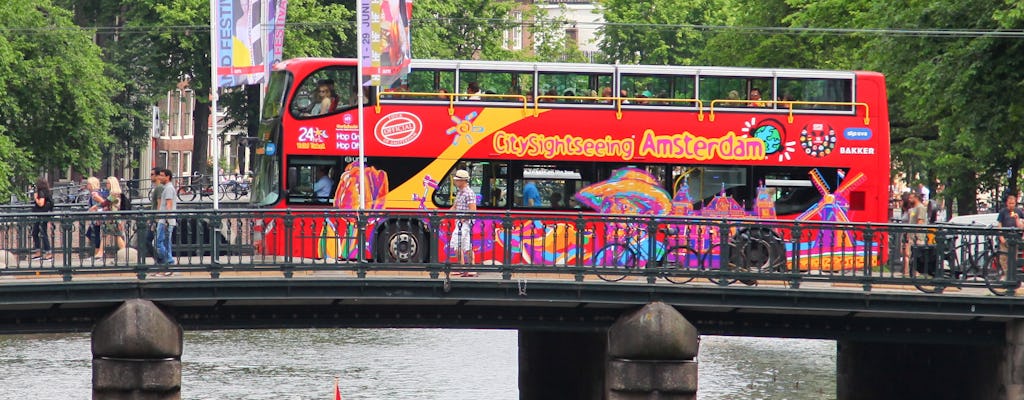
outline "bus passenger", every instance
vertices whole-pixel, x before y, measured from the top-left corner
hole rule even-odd
[[[535,181],[529,179],[525,184],[523,188],[523,205],[531,207],[537,207],[541,205],[542,200],[537,187]]]
[[[479,83],[474,81],[468,83],[467,95],[469,95],[468,100],[481,100],[481,96],[482,92],[480,88]]]
[[[751,107],[767,107],[767,103],[762,100],[761,95],[761,90],[758,88],[752,88],[749,93],[748,100],[749,101],[748,106]]]
[[[557,192],[553,192],[549,197],[550,207],[554,209],[559,209],[564,207],[561,201],[563,196]]]
[[[448,90],[444,88],[437,89],[437,93],[439,93],[438,97],[440,100],[444,100],[446,101],[450,100],[450,96],[448,94]]]
[[[601,97],[606,98],[606,99],[601,100],[601,104],[602,103],[610,104],[612,102],[611,97],[612,99],[612,89],[613,88],[605,86],[607,87],[603,87],[601,93]]]
[[[319,102],[312,108],[310,115],[322,115],[334,111],[338,104],[338,97],[334,88],[334,81],[329,79],[318,81],[317,86],[317,95],[319,98]]]

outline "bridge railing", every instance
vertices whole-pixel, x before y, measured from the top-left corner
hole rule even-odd
[[[233,210],[183,210],[172,215],[177,225],[171,240],[175,265],[157,264],[152,242],[157,221],[171,216],[146,210],[115,213],[64,212],[52,214],[0,214],[0,277],[59,277],[66,280],[85,275],[131,274],[143,280],[155,273],[203,273],[215,278],[226,272],[275,272],[291,278],[297,273],[338,272],[360,278],[375,274],[418,273],[437,278],[466,273],[511,279],[537,274],[560,275],[579,281],[624,281],[655,284],[674,283],[731,285],[756,284],[798,288],[810,285],[845,285],[869,290],[880,285],[908,285],[930,293],[955,288],[986,288],[999,295],[1013,294],[1017,286],[1022,244],[1020,230],[951,225],[920,225],[802,222],[794,221],[564,213],[548,214],[500,212],[456,213],[445,211]],[[34,252],[33,229],[39,229],[51,241],[52,254]],[[467,250],[460,261],[459,233],[463,229],[469,233]],[[105,257],[95,258],[97,239]],[[120,233],[126,249],[116,240]]]

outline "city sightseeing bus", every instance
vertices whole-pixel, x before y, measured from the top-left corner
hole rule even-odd
[[[290,59],[275,66],[270,79],[256,147],[256,164],[251,200],[256,207],[298,210],[349,210],[359,208],[359,172],[365,176],[364,208],[371,210],[444,210],[453,206],[454,188],[451,177],[458,168],[469,171],[479,210],[534,215],[539,219],[557,212],[755,218],[805,221],[886,222],[890,163],[889,128],[884,77],[876,72],[745,68],[430,60],[413,60],[411,74],[387,88],[364,86],[364,133],[360,141],[356,100],[360,76],[355,59]],[[337,244],[339,235],[355,239],[350,222],[322,219],[304,222],[311,228],[286,230],[272,221],[256,222],[261,252],[306,257],[355,259],[353,243]],[[427,227],[428,222],[413,219],[400,225],[376,220],[362,238],[368,259],[387,262],[452,260],[453,254],[432,254],[424,241],[437,229],[442,242],[450,228]],[[520,247],[478,255],[477,262],[536,263],[539,257]],[[474,246],[516,242],[493,236],[495,224],[474,227]],[[330,199],[313,193],[321,170],[332,182]],[[333,95],[327,108],[317,90]],[[569,255],[545,255],[564,264]],[[284,245],[284,235],[292,235],[293,245]],[[451,253],[440,242],[437,253]],[[360,169],[359,146],[366,157]],[[514,232],[522,238],[540,233]]]

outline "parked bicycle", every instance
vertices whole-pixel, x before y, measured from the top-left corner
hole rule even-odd
[[[997,238],[972,236],[968,235],[956,237],[947,237],[943,247],[944,251],[942,257],[948,267],[949,277],[955,281],[954,285],[959,285],[963,282],[979,279],[983,280],[988,290],[996,295],[1003,296],[1007,294],[1009,290],[1005,285],[1004,279],[1006,275],[1006,271],[1002,263],[1008,261],[1007,253],[999,249]]]
[[[634,271],[645,266],[648,261],[652,259],[664,270],[657,276],[674,283],[687,283],[694,277],[676,275],[670,272],[681,268],[698,268],[702,263],[700,253],[685,243],[672,243],[668,240],[664,243],[650,237],[642,227],[626,226],[613,229],[611,236],[617,238],[609,242],[595,253],[591,260],[591,264],[600,279],[610,282],[620,281]],[[660,229],[667,237],[674,234],[674,230]]]
[[[237,200],[244,196],[248,195],[249,191],[249,187],[248,182],[243,181],[229,180],[219,185],[220,195],[220,199],[228,197],[234,200]]]
[[[179,201],[194,201],[198,195],[202,202],[203,197],[213,197],[213,188],[208,178],[203,175],[196,173],[189,177],[182,178],[183,180],[177,187],[177,197]],[[183,182],[187,179],[187,183]]]

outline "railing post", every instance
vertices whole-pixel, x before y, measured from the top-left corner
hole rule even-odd
[[[800,264],[801,260],[800,253],[800,241],[802,237],[802,228],[799,222],[795,222],[791,231],[791,237],[790,241],[792,245],[791,260],[792,266],[790,269],[790,288],[796,289],[799,288],[801,276],[801,271]]]
[[[441,228],[440,219],[435,211],[429,211],[427,215],[428,227],[427,247],[430,256],[426,266],[430,279],[437,279],[440,275],[440,254],[441,248],[438,244],[440,240],[439,232]]]
[[[864,274],[866,279],[862,283],[864,291],[870,291],[872,287],[871,277],[874,275],[872,270],[875,253],[874,247],[875,243],[874,239],[875,235],[875,228],[869,223],[864,232],[864,241],[865,245],[864,254]],[[880,245],[879,247],[879,252],[883,251]]]
[[[367,250],[367,237],[368,219],[363,210],[356,210],[356,219],[357,251],[358,253],[356,259],[357,259],[356,272],[358,278],[366,278],[367,272],[367,265],[368,261],[366,256]]]
[[[585,234],[586,222],[583,217],[583,213],[579,212],[575,221],[576,229],[576,259],[575,266],[574,281],[581,282],[584,280],[585,273],[584,259],[585,255],[584,234]]]
[[[502,228],[504,235],[503,251],[502,274],[502,280],[510,280],[512,275],[512,250],[511,245],[512,241],[511,237],[512,227],[513,226],[510,212],[507,210],[502,218]]]
[[[1007,296],[1014,296],[1018,287],[1020,286],[1020,282],[1017,277],[1020,267],[1021,269],[1019,254],[1023,238],[1019,230],[1015,230],[1010,236],[1012,237],[1008,239],[1008,247],[1007,261],[1006,282]]]
[[[730,241],[729,239],[731,235],[730,228],[726,219],[721,219],[718,227],[719,235],[719,263],[718,274],[731,275],[734,268],[731,264],[731,256]],[[719,285],[725,286],[729,284],[729,279],[722,277],[724,278],[718,280]]]
[[[656,283],[657,277],[657,265],[658,261],[657,246],[657,232],[658,222],[650,217],[646,217],[647,257],[644,273],[648,284],[652,284]]]
[[[72,280],[72,269],[71,264],[73,253],[73,248],[72,233],[74,226],[74,221],[66,221],[71,216],[65,215],[60,218],[66,220],[61,223],[62,239],[62,249],[63,259],[61,265],[62,277],[63,281],[67,282]]]
[[[293,275],[292,267],[293,259],[294,233],[294,226],[295,217],[293,214],[291,209],[287,209],[283,218],[284,248],[284,264],[281,268],[285,278],[291,278]]]
[[[211,219],[212,229],[212,238],[211,236],[212,248],[210,270],[209,270],[211,278],[215,279],[219,278],[222,267],[221,268],[219,249],[219,240],[222,236],[221,234],[223,223],[221,211],[215,209]]]

